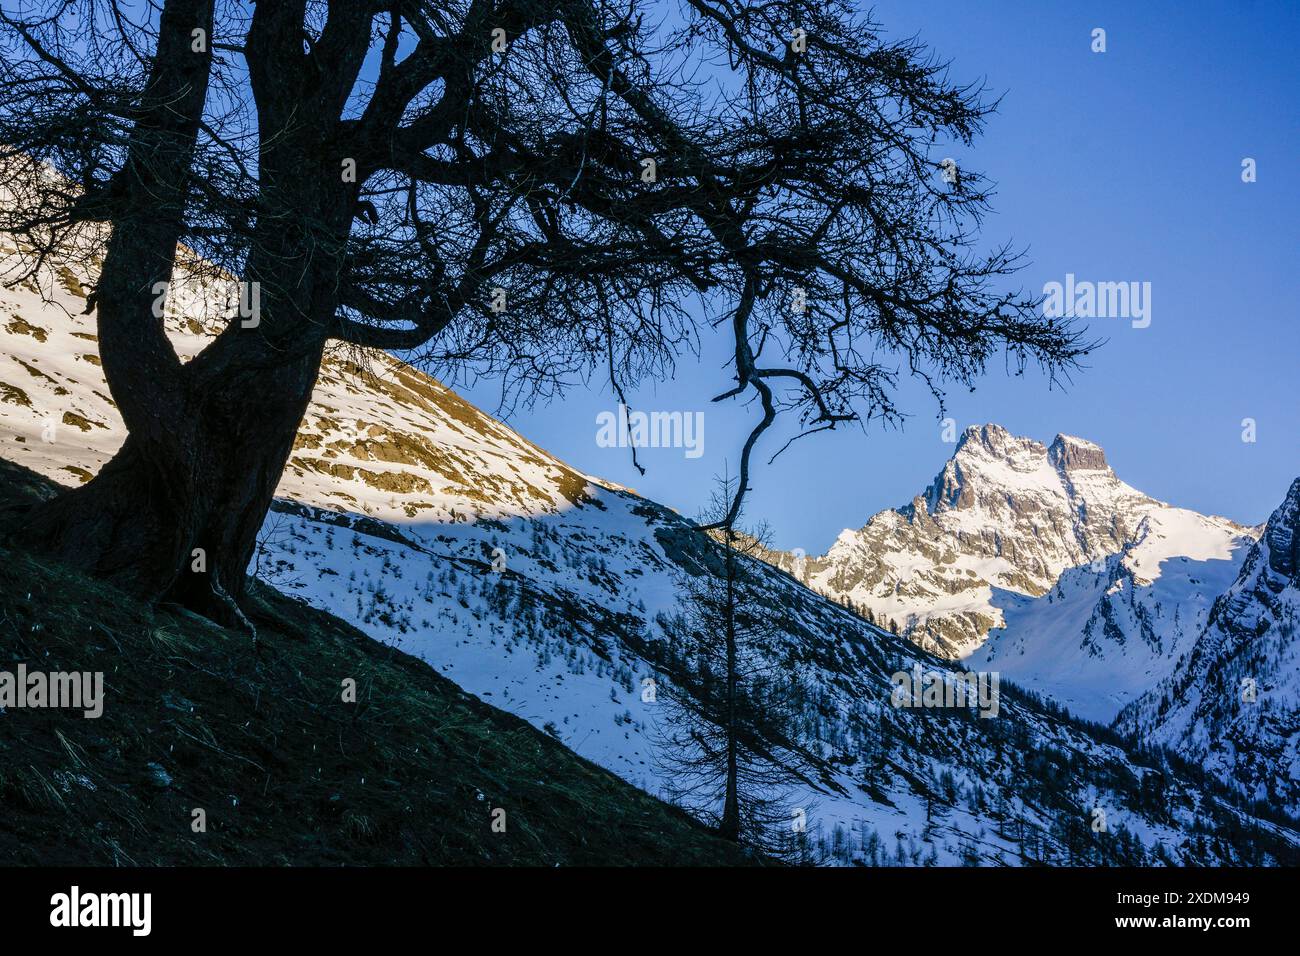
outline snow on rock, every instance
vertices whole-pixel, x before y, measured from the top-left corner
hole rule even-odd
[[[826,555],[803,561],[804,580],[817,591],[868,612],[880,624],[892,624],[922,647],[977,669],[996,669],[1020,684],[1049,695],[1089,720],[1110,721],[1124,704],[1168,674],[1203,625],[1211,603],[1231,582],[1259,530],[1169,505],[1133,489],[1114,474],[1100,445],[1061,434],[1048,446],[991,424],[966,429],[950,459],[928,489],[906,506],[876,514],[861,530],[843,532]],[[774,562],[794,571],[790,555],[777,555]]]

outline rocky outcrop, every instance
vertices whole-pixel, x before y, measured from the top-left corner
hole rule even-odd
[[[1265,537],[1269,553],[1269,564],[1272,570],[1295,584],[1300,574],[1300,478],[1290,488],[1286,499],[1269,520]]]
[[[1060,471],[1110,471],[1104,451],[1099,445],[1071,436],[1058,435],[1048,450],[1049,462]]]

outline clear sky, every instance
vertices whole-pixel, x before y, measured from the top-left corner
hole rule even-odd
[[[1151,324],[1143,329],[1117,317],[1089,321],[1091,332],[1108,340],[1066,390],[1049,390],[1040,376],[1008,377],[999,362],[973,393],[949,391],[949,413],[961,427],[991,421],[1046,442],[1061,431],[1101,443],[1121,479],[1165,501],[1249,523],[1264,521],[1300,472],[1300,306],[1300,4],[1293,0],[1161,0],[1075,3],[1062,0],[888,0],[874,6],[874,17],[896,38],[916,34],[951,64],[955,81],[983,81],[1003,103],[974,149],[953,158],[989,174],[999,186],[983,232],[990,245],[1009,238],[1030,251],[1020,284],[1033,293],[1073,272],[1079,280],[1151,282]],[[934,403],[922,390],[905,388],[902,406],[913,415],[902,431],[853,429],[807,437],[770,466],[766,462],[791,433],[768,432],[756,453],[749,517],[768,521],[778,546],[821,553],[844,527],[860,527],[875,511],[905,503],[926,486],[953,450],[942,438]],[[690,460],[681,449],[643,449],[644,477],[633,469],[626,449],[598,447],[596,415],[615,406],[607,388],[574,389],[562,400],[514,412],[507,420],[523,434],[580,469],[628,485],[687,514],[696,514],[715,475],[734,465],[756,409],[708,402],[729,384],[722,341],[714,339],[699,360],[684,358],[675,378],[628,395],[637,409],[704,411],[704,454]],[[497,398],[490,382],[462,391],[490,412]],[[1091,52],[1093,28],[1106,29],[1106,53]],[[1242,183],[1242,159],[1257,163],[1257,182]],[[1241,440],[1246,417],[1256,421],[1256,442]]]

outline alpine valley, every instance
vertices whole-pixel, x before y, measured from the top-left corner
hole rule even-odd
[[[1300,831],[1276,809],[1299,812],[1295,614],[1300,604],[1300,482],[1263,529],[1157,502],[1118,479],[1095,443],[1061,435],[1047,446],[988,424],[966,430],[932,485],[902,508],[879,513],[817,558],[775,552],[746,570],[763,581],[777,633],[752,652],[797,678],[798,742],[810,768],[789,798],[792,820],[808,820],[807,856],[817,862],[876,865],[1163,864],[1293,864],[1300,861]],[[328,355],[249,573],[435,668],[462,689],[543,729],[573,751],[655,795],[664,792],[654,693],[683,576],[719,573],[720,549],[677,512],[560,461],[428,376],[385,353],[350,350]],[[99,368],[93,312],[86,314],[82,275],[55,263],[43,284],[0,289],[0,455],[65,485],[88,480],[123,441],[124,431]],[[996,672],[1002,676],[996,718],[972,710],[893,707],[893,674]],[[217,328],[188,313],[168,311],[168,330],[181,356],[195,355]]]

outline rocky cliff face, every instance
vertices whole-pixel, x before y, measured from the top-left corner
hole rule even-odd
[[[1048,450],[1049,462],[1061,473],[1092,471],[1110,471],[1104,452],[1099,446],[1081,439],[1058,435]]]
[[[1268,521],[1264,537],[1268,552],[1269,567],[1277,574],[1294,585],[1300,573],[1300,478],[1292,486],[1286,499]]]
[[[1157,687],[1121,712],[1117,725],[1150,741],[1171,747],[1208,771],[1240,788],[1246,795],[1300,815],[1300,638],[1300,563],[1296,549],[1300,539],[1300,482],[1298,478],[1269,520],[1262,538],[1251,550],[1231,588],[1215,602],[1207,624],[1178,668]]]

